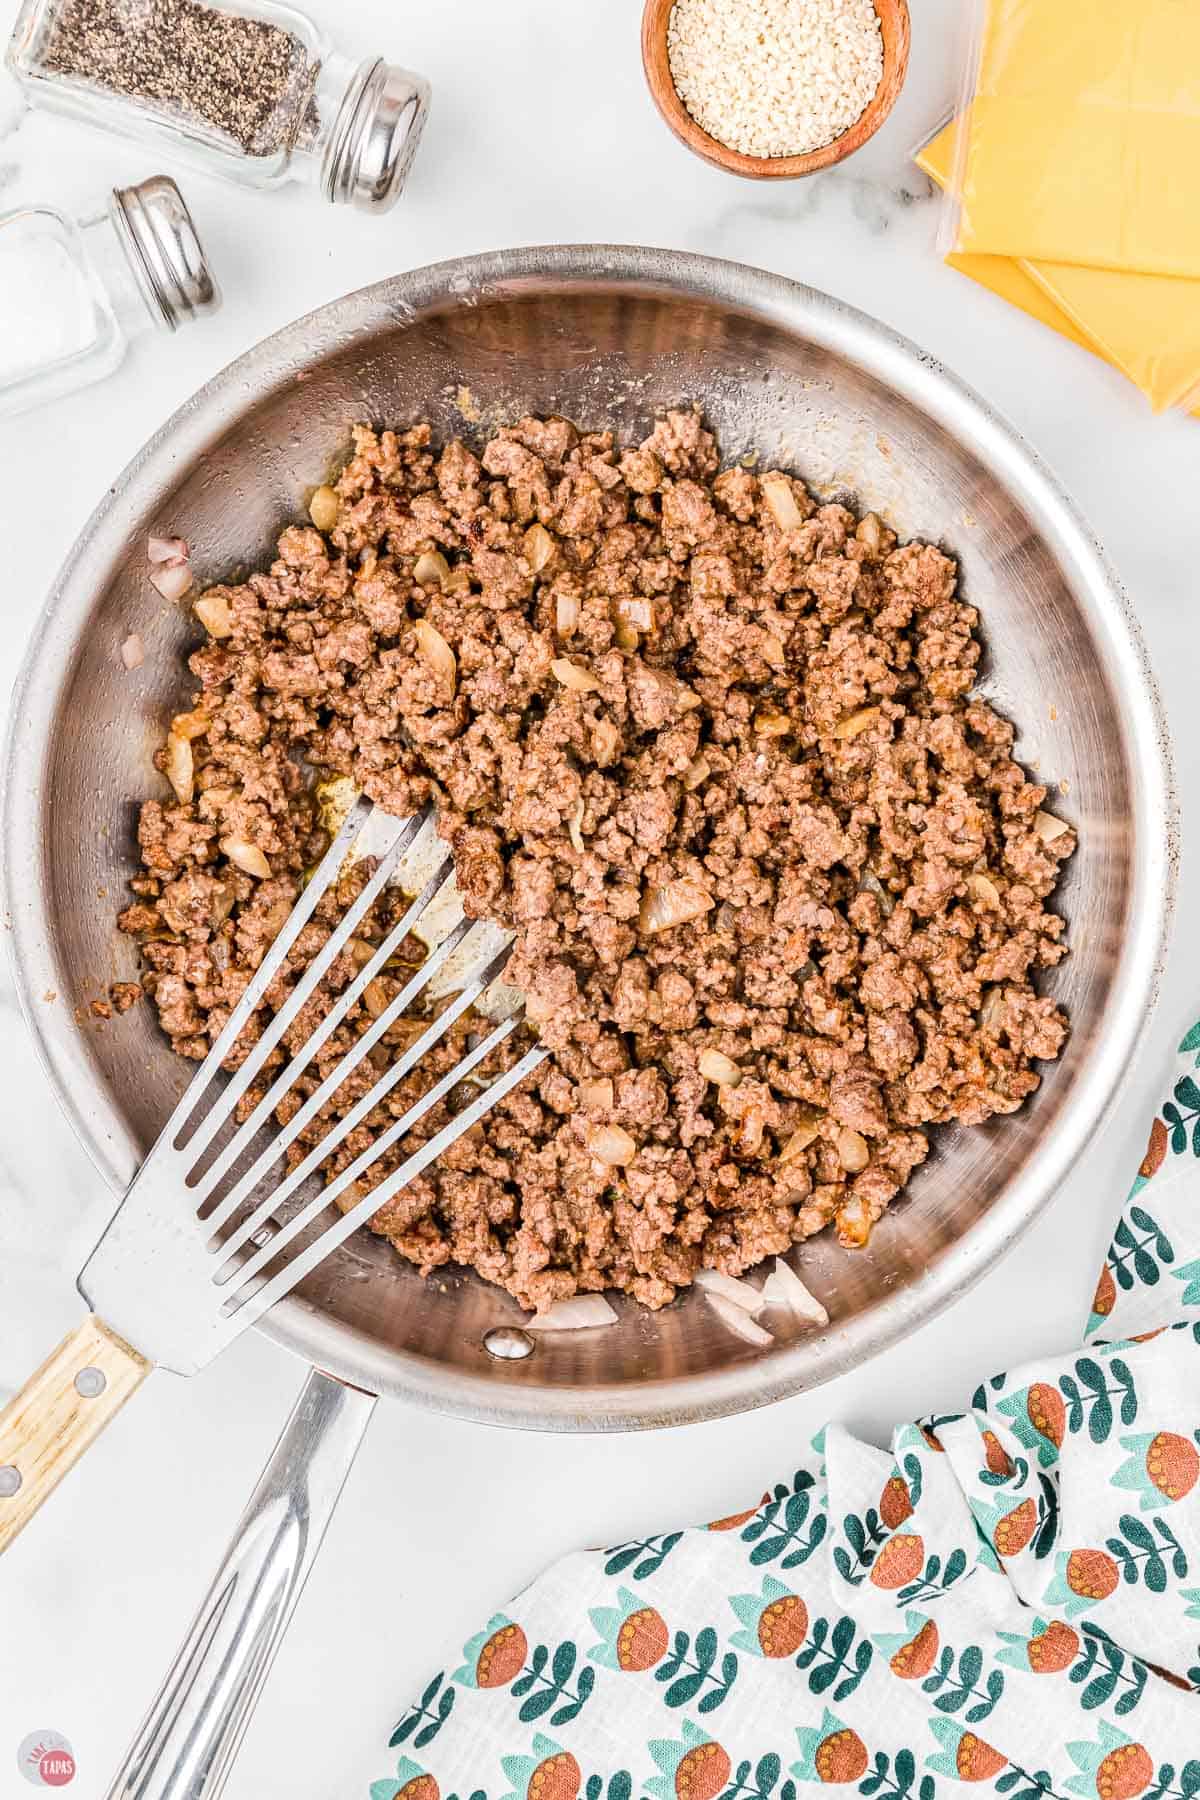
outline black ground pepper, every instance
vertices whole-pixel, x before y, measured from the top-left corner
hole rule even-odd
[[[194,0],[66,0],[52,15],[39,57],[44,71],[86,81],[178,114],[182,121],[205,125],[224,134],[246,155],[267,157],[293,147],[320,68],[299,39],[282,26],[211,7]]]

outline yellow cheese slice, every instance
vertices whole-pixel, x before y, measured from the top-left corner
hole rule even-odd
[[[1145,393],[1155,411],[1187,405],[1200,388],[1200,282],[1088,268],[1072,264],[961,253],[948,254],[946,261],[1077,343],[1097,352],[1128,376]],[[917,153],[916,163],[943,189],[951,184],[955,163],[957,123],[953,121]]]
[[[978,75],[959,183],[962,203],[955,250],[1200,279],[1200,7],[1195,0],[987,0]]]

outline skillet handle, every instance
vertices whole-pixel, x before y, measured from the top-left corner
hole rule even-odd
[[[66,1474],[152,1370],[149,1362],[92,1313],[61,1342],[0,1413],[0,1550],[4,1551]]]
[[[107,1791],[107,1800],[215,1800],[223,1789],[260,1692],[318,1550],[371,1415],[376,1398],[313,1369],[237,1527],[224,1560],[114,1782]]]

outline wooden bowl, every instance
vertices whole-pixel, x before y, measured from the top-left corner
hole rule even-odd
[[[806,154],[777,157],[754,157],[727,147],[704,130],[688,112],[674,84],[668,56],[668,25],[675,0],[645,0],[642,23],[642,60],[647,83],[660,114],[676,137],[705,161],[728,172],[753,179],[787,179],[807,175],[836,164],[862,146],[876,132],[890,112],[903,85],[908,65],[911,30],[907,0],[873,0],[880,24],[883,46],[883,74],[874,96],[856,122],[830,144]]]

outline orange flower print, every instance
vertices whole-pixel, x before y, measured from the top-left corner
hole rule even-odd
[[[1092,1320],[1102,1320],[1110,1315],[1115,1305],[1117,1296],[1115,1282],[1110,1268],[1105,1264],[1102,1268],[1092,1304]]]
[[[907,1609],[904,1616],[905,1629],[901,1632],[872,1635],[872,1641],[880,1655],[886,1658],[893,1674],[903,1680],[920,1680],[928,1675],[937,1657],[940,1640],[936,1623],[917,1610]]]
[[[1112,1477],[1113,1485],[1131,1489],[1139,1494],[1141,1510],[1147,1511],[1178,1502],[1191,1492],[1200,1476],[1200,1456],[1192,1441],[1174,1432],[1159,1432],[1121,1437],[1121,1446],[1130,1455]]]
[[[1148,1751],[1116,1727],[1101,1719],[1098,1723],[1098,1734],[1095,1740],[1068,1743],[1066,1748],[1079,1773],[1066,1783],[1068,1791],[1089,1800],[1135,1800],[1155,1779],[1154,1765]]]
[[[647,1747],[660,1774],[643,1784],[654,1800],[713,1800],[727,1785],[731,1772],[730,1758],[722,1746],[685,1718],[682,1722],[679,1739],[652,1740]]]
[[[522,1671],[528,1652],[528,1640],[522,1627],[504,1614],[496,1614],[490,1618],[486,1627],[469,1639],[463,1647],[463,1662],[451,1678],[459,1686],[488,1689],[508,1686]]]
[[[1153,1121],[1147,1148],[1138,1172],[1144,1180],[1149,1180],[1158,1172],[1165,1158],[1168,1146],[1168,1132],[1163,1120],[1156,1117]]]
[[[1017,1507],[1000,1518],[995,1525],[992,1541],[998,1555],[1003,1558],[1013,1557],[1026,1548],[1034,1536],[1038,1523],[1037,1503],[1031,1498],[1026,1498]]]
[[[900,1533],[886,1540],[871,1568],[869,1578],[873,1585],[884,1590],[897,1589],[916,1579],[923,1569],[925,1558],[924,1542],[916,1533]]]
[[[801,1752],[801,1760],[791,1766],[791,1774],[799,1781],[815,1781],[835,1785],[858,1782],[868,1766],[868,1752],[857,1732],[825,1708],[819,1727],[811,1728],[797,1728],[797,1736]]]
[[[582,1781],[582,1772],[574,1756],[555,1741],[538,1733],[532,1740],[530,1753],[519,1756],[506,1756],[501,1759],[501,1766],[507,1779],[512,1785],[512,1791],[503,1800],[575,1800]]]
[[[880,1497],[878,1510],[881,1521],[892,1532],[912,1515],[914,1509],[908,1484],[900,1474],[896,1472],[887,1482]]]
[[[589,1618],[602,1641],[588,1650],[588,1657],[604,1666],[623,1672],[643,1672],[657,1665],[666,1653],[669,1641],[668,1625],[655,1608],[647,1605],[631,1590],[621,1587],[617,1594],[618,1606],[590,1609]]]
[[[708,1523],[706,1530],[717,1532],[736,1530],[753,1518],[760,1507],[769,1503],[771,1497],[769,1492],[763,1494],[758,1504],[745,1511],[738,1512]]]
[[[1065,1404],[1058,1390],[1048,1384],[1039,1382],[1032,1385],[1028,1391],[1026,1409],[1029,1422],[1040,1436],[1048,1440],[1056,1449],[1062,1446],[1066,1420]]]
[[[395,1778],[373,1782],[369,1789],[370,1800],[440,1800],[440,1791],[436,1779],[408,1757],[400,1757]]]
[[[1007,1765],[1007,1757],[981,1738],[972,1730],[946,1718],[930,1718],[929,1727],[941,1747],[939,1753],[929,1758],[926,1765],[929,1770],[965,1782],[992,1781]]]
[[[733,1634],[730,1642],[734,1647],[768,1659],[783,1659],[794,1655],[804,1642],[808,1629],[808,1611],[804,1601],[772,1576],[766,1576],[758,1594],[735,1595],[730,1598],[730,1604],[743,1629]]]

